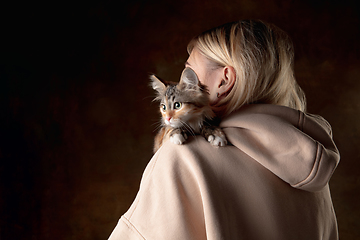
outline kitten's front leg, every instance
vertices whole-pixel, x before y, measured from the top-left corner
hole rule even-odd
[[[182,129],[175,129],[171,131],[170,136],[170,141],[175,144],[180,145],[186,141],[187,137],[186,133],[182,131],[180,130]]]
[[[204,136],[206,140],[214,146],[226,146],[227,144],[227,140],[225,134],[222,130],[222,129],[218,127],[214,127],[204,126],[202,130],[202,135]]]

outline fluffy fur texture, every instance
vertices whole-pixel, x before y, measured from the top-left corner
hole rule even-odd
[[[162,115],[162,126],[155,138],[154,151],[155,152],[160,148],[163,142],[169,139],[172,142],[176,144],[181,144],[185,142],[188,135],[202,134],[213,146],[225,146],[227,142],[225,135],[221,129],[217,127],[209,125],[210,121],[215,115],[209,105],[209,95],[206,87],[200,83],[196,74],[191,68],[185,68],[181,76],[179,83],[169,82],[162,81],[154,75],[150,76],[152,88],[157,92],[157,97],[153,100],[160,101],[160,111]]]

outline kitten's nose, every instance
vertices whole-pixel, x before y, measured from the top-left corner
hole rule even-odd
[[[169,123],[171,119],[171,118],[169,115],[167,118],[166,116],[166,119]]]

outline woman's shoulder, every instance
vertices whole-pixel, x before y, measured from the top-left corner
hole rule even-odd
[[[166,165],[179,164],[187,162],[192,160],[196,160],[208,154],[211,149],[208,148],[212,146],[202,136],[198,135],[194,136],[190,136],[187,141],[182,144],[178,145],[173,143],[169,141],[164,142],[161,148],[154,154],[153,159],[157,164]]]
[[[194,169],[201,169],[205,165],[210,165],[213,163],[220,161],[221,156],[226,155],[229,150],[229,146],[221,147],[215,147],[210,144],[205,138],[199,135],[194,136],[190,136],[184,144],[178,145],[173,143],[169,141],[164,142],[162,146],[154,155],[150,161],[148,166],[149,170],[149,173],[154,171],[158,172],[158,171],[162,172],[173,173],[174,171]]]
[[[217,173],[221,172],[225,172],[234,165],[241,164],[239,165],[246,164],[238,159],[244,159],[249,157],[242,151],[230,144],[220,147],[216,147],[210,144],[204,137],[198,135],[189,137],[185,143],[181,145],[176,145],[169,141],[165,142],[162,147],[158,150],[149,163],[149,174],[153,174],[153,177],[158,177],[158,174],[163,174],[167,175],[167,178],[172,178],[176,176],[180,179],[184,176],[192,176],[198,178],[208,177],[215,178]]]

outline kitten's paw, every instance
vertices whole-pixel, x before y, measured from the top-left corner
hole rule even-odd
[[[185,133],[184,135],[182,134],[176,133],[171,136],[170,137],[170,141],[175,144],[180,145],[186,141],[187,136]]]
[[[208,139],[208,142],[214,146],[221,146],[219,147],[225,146],[227,145],[227,141],[225,135],[220,136],[214,135],[209,135],[207,141]]]

